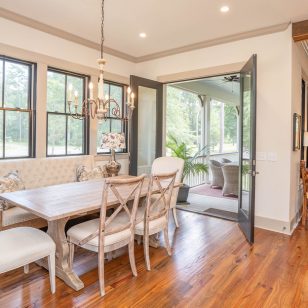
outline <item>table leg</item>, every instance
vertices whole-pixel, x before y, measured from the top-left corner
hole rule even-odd
[[[84,287],[83,283],[78,276],[69,266],[68,259],[69,261],[69,248],[67,240],[65,233],[65,226],[69,218],[64,218],[54,221],[48,222],[48,228],[47,233],[49,234],[56,244],[56,276],[64,281],[70,287],[77,291]],[[48,269],[48,266],[46,260],[38,261],[38,264]]]

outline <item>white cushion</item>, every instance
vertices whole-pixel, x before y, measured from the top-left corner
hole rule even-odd
[[[6,226],[10,225],[27,221],[37,218],[39,218],[38,217],[31,213],[21,208],[17,207],[12,207],[7,210],[3,211],[3,226]]]
[[[47,256],[55,253],[56,246],[52,239],[44,232],[34,228],[24,227],[16,228],[3,231],[0,232],[0,245],[1,249],[0,258],[0,273],[2,273],[25,265],[38,260]]]
[[[173,172],[177,170],[178,170],[176,177],[175,182],[180,183],[181,181],[182,176],[184,167],[184,160],[180,158],[174,157],[160,157],[155,159],[152,165],[152,174],[169,173]],[[170,208],[172,208],[176,207],[176,203],[179,189],[177,186],[173,191],[170,203]]]
[[[164,229],[167,223],[167,219],[166,216],[162,216],[162,217],[155,219],[149,222],[149,234],[159,233],[158,232]],[[135,225],[135,233],[141,235],[145,234],[144,233],[144,221],[142,221]]]
[[[99,227],[99,223],[100,219],[99,218],[87,221],[74,226],[67,231],[67,236],[71,237],[74,241],[80,241],[84,239],[88,236],[94,233]],[[125,229],[125,230],[109,235],[105,236],[104,242],[104,246],[108,246],[122,241],[130,238],[131,234],[130,229]],[[116,217],[106,229],[107,232],[111,232],[117,228],[121,226],[126,225],[129,221],[127,214],[123,212],[116,216]],[[81,246],[86,249],[97,252],[99,243],[99,236],[97,236],[85,244]]]

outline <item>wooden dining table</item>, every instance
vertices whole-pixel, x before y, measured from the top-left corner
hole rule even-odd
[[[81,182],[77,182],[50,186],[41,188],[5,193],[1,194],[0,198],[28,211],[48,221],[48,228],[47,232],[56,244],[56,276],[61,279],[69,286],[77,291],[83,288],[84,284],[75,272],[69,266],[69,248],[65,232],[65,226],[69,219],[78,216],[84,216],[99,210],[101,208],[104,179]],[[149,178],[145,178],[141,192],[141,197],[145,197],[148,191]],[[107,206],[111,208],[117,206],[119,200],[114,196],[110,195]],[[46,260],[41,260],[39,264],[44,267],[48,268]],[[121,194],[125,199],[125,190]],[[154,191],[159,191],[157,187]]]

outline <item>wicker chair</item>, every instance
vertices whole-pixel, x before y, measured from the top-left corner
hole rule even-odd
[[[212,178],[211,187],[223,187],[224,185],[224,179],[222,171],[222,168],[223,164],[218,161],[214,160],[210,160],[209,163],[210,168],[212,173]]]
[[[239,166],[237,165],[227,164],[222,167],[222,171],[224,178],[223,192],[222,190],[223,195],[228,195],[230,194],[238,196],[239,182]]]

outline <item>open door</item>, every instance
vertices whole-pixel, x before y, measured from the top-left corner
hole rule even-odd
[[[256,76],[257,55],[253,55],[241,70],[240,75],[241,102],[240,107],[240,134],[241,136],[239,168],[240,175],[239,198],[239,207],[238,216],[239,226],[251,245],[254,241],[254,227],[255,205],[255,177],[257,173],[256,170]]]
[[[135,103],[136,108],[133,113],[130,135],[130,175],[139,175],[143,173],[150,173],[153,160],[157,157],[162,156],[162,142],[163,110],[163,84],[156,81],[150,80],[135,76],[131,76],[130,84],[133,92],[136,96]]]

